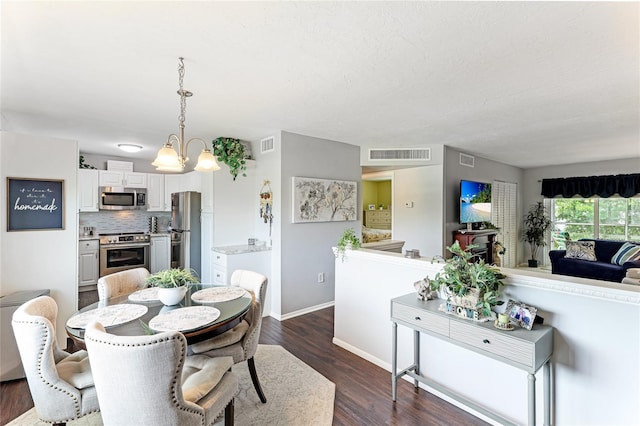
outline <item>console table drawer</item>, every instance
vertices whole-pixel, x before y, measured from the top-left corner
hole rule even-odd
[[[501,332],[488,330],[480,327],[474,324],[466,324],[456,321],[451,321],[450,328],[450,338],[457,341],[491,353],[529,367],[533,367],[533,362],[535,353],[535,349],[532,343],[513,338]]]
[[[449,321],[448,319],[426,311],[422,309],[419,309],[396,303],[393,303],[391,317],[398,320],[403,321],[416,326],[423,330],[432,332],[446,336],[449,336]]]

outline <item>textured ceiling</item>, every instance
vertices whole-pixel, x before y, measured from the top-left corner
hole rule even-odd
[[[145,149],[132,157],[152,159],[168,134],[178,132],[177,57],[185,56],[185,88],[195,93],[187,102],[186,136],[210,140],[222,135],[255,141],[283,130],[359,145],[413,147],[440,143],[522,168],[640,156],[640,2],[312,2],[1,2],[1,101],[3,130],[78,140],[82,152],[110,155],[124,155],[115,145],[125,142],[142,144]]]

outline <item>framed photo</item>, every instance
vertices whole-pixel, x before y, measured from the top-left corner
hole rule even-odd
[[[368,204],[368,210],[375,210],[375,206],[374,204],[370,204],[369,206]]]
[[[520,326],[528,330],[531,330],[537,313],[537,308],[523,304],[515,300],[509,299],[506,306],[505,313],[509,315],[509,318]]]
[[[292,222],[297,223],[341,221],[357,221],[357,182],[350,181],[297,177],[292,178],[293,203]]]
[[[64,225],[64,180],[15,178],[7,177],[7,231],[48,230],[64,230]]]

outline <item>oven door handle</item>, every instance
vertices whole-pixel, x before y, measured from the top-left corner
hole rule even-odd
[[[136,243],[134,244],[116,244],[100,245],[100,249],[112,249],[117,248],[126,249],[131,248],[146,247],[150,246],[150,243]]]

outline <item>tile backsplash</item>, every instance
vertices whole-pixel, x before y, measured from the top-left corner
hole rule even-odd
[[[158,217],[158,231],[162,232],[166,231],[171,215],[167,212],[151,212],[132,210],[124,210],[122,211],[108,211],[80,213],[79,220],[79,228],[82,232],[83,227],[88,226],[95,228],[94,234],[124,232],[150,232],[149,217]]]

